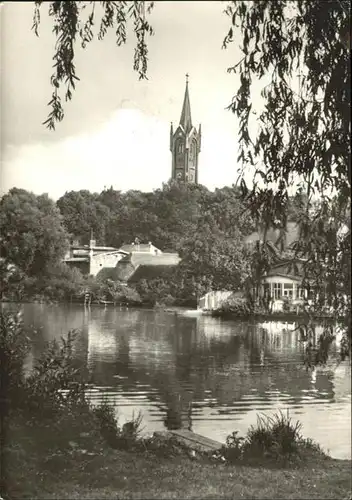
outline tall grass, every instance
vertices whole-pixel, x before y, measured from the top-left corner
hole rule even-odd
[[[223,452],[226,459],[231,462],[239,461],[248,462],[260,462],[267,461],[279,463],[297,462],[297,460],[304,459],[308,456],[317,455],[321,457],[326,456],[320,447],[310,439],[304,439],[301,432],[302,424],[298,421],[293,421],[288,412],[285,415],[281,410],[272,416],[264,415],[257,415],[257,426],[250,426],[245,437],[239,437],[237,430],[228,437]]]

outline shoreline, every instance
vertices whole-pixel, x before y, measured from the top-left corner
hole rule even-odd
[[[249,320],[253,319],[258,322],[269,321],[274,321],[291,322],[293,323],[302,320],[307,320],[307,315],[303,314],[291,313],[284,312],[266,313],[253,313],[246,315],[239,315],[235,313],[231,312],[227,312],[212,310],[214,311],[204,311],[203,314],[208,316],[221,318],[224,319],[228,319]],[[323,315],[313,314],[312,319],[316,321],[326,321],[330,322],[341,321],[345,318],[342,317],[336,318],[330,315]]]
[[[96,306],[107,308],[115,308],[122,307],[134,309],[146,309],[167,312],[176,314],[179,312],[188,312],[195,316],[207,316],[229,320],[235,320],[248,321],[253,320],[257,322],[270,321],[277,321],[293,323],[302,320],[307,320],[307,316],[302,314],[282,312],[266,313],[253,313],[245,315],[239,315],[233,312],[214,310],[202,310],[182,305],[169,306],[161,304],[153,306],[146,302],[138,304],[130,304],[92,301],[90,306],[85,305],[83,302],[73,301],[53,301],[45,300],[41,301],[37,300],[24,300],[18,301],[12,300],[0,299],[0,304],[16,304],[20,305],[29,304],[38,304],[51,306],[56,305],[70,306],[71,305],[80,305],[84,307]],[[344,317],[335,318],[330,315],[312,315],[313,320],[318,321],[326,321],[330,322],[339,321],[343,321]]]

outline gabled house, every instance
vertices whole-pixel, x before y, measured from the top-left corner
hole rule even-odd
[[[268,250],[272,253],[272,264],[269,270],[262,275],[259,288],[259,298],[263,299],[270,303],[273,310],[282,310],[284,301],[288,301],[293,305],[299,305],[304,299],[308,297],[308,291],[302,287],[302,283],[304,275],[303,270],[304,259],[299,259],[294,255],[293,246],[299,237],[299,229],[296,223],[292,222],[288,222],[286,232],[283,232],[278,229],[269,229],[265,236]],[[255,244],[264,242],[264,237],[263,232],[257,231],[246,237],[245,242],[249,248],[254,248]]]
[[[76,242],[74,242],[70,245],[69,250],[64,258],[64,262],[71,267],[78,268],[83,274],[95,276],[99,275],[105,268],[115,268],[117,264],[120,260],[128,255],[126,251],[112,247],[104,246],[98,246],[95,240],[91,239],[88,245],[80,245]]]
[[[136,239],[134,243],[124,245],[118,249],[113,247],[103,246],[97,246],[95,240],[91,239],[89,245],[80,245],[76,242],[72,243],[63,261],[69,266],[78,268],[83,274],[95,276],[103,279],[106,278],[127,283],[135,283],[143,279],[150,279],[167,275],[173,267],[177,266],[181,259],[177,253],[167,253],[162,251],[150,242],[145,244],[141,243]]]
[[[181,259],[177,253],[171,253],[163,252],[150,243],[146,244],[136,243],[129,245],[124,245],[120,248],[125,252],[130,252],[120,260],[116,268],[116,278],[127,283],[135,283],[143,279],[152,279],[158,277],[166,276],[172,268],[178,265]]]

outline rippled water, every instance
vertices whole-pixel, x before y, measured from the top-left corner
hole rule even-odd
[[[91,386],[89,393],[92,401],[98,402],[105,398],[116,406],[121,422],[141,410],[146,433],[182,424],[205,436],[224,442],[227,435],[236,429],[243,435],[251,424],[255,424],[257,414],[264,412],[268,414],[279,409],[289,413],[294,419],[298,418],[303,424],[303,434],[316,440],[336,458],[351,458],[351,380],[349,363],[337,364],[337,358],[331,360],[326,368],[312,373],[305,370],[302,364],[304,347],[299,340],[298,332],[292,330],[295,325],[275,322],[258,324],[251,322],[229,321],[203,316],[193,317],[175,313],[144,310],[124,310],[95,307],[85,311],[82,305],[66,307],[26,304],[23,308],[25,324],[37,329],[33,350],[27,361],[28,370],[42,350],[46,341],[66,334],[69,329],[80,329],[75,355],[89,370]]]

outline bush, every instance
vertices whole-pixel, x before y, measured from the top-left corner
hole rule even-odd
[[[169,280],[161,277],[157,278],[152,278],[148,280],[144,279],[140,280],[136,285],[136,289],[138,292],[143,302],[144,303],[152,306],[159,305],[174,305],[175,299],[171,292],[172,292],[172,285]]]
[[[251,304],[246,298],[238,297],[231,297],[226,301],[225,301],[223,305],[214,311],[214,315],[226,315],[228,314],[240,317],[244,317],[248,316],[253,313],[253,309]]]
[[[29,351],[30,345],[30,341],[23,327],[22,314],[19,312],[16,313],[0,312],[0,355],[1,377],[1,408],[2,414],[6,413],[12,408],[16,408],[22,403],[25,384],[23,366],[25,358]]]
[[[325,456],[320,447],[310,439],[304,439],[301,434],[301,429],[302,425],[299,421],[293,422],[289,415],[284,415],[281,411],[272,417],[266,416],[257,416],[257,426],[251,426],[244,438],[238,436],[237,430],[227,438],[225,447],[222,450],[224,458],[230,462],[241,461],[247,463],[263,463],[263,459],[267,461],[279,464],[285,464],[309,457],[313,455]]]
[[[286,297],[284,297],[283,300],[283,312],[287,312],[286,313],[291,311],[291,305],[290,300]]]
[[[85,386],[81,370],[75,367],[72,356],[74,343],[78,332],[74,331],[69,331],[66,338],[62,337],[60,343],[55,340],[48,343],[46,349],[40,358],[36,362],[33,371],[26,381],[26,395],[25,410],[30,414],[31,418],[38,419],[54,418],[57,413],[64,407],[68,409],[72,405],[85,403]]]
[[[142,301],[137,291],[126,285],[108,278],[103,280],[98,278],[96,279],[90,277],[86,279],[86,285],[92,294],[93,300],[105,300],[124,305],[140,305]]]
[[[36,291],[43,296],[44,299],[55,301],[68,301],[79,296],[84,280],[82,273],[77,269],[69,267],[64,263],[59,263],[54,266],[50,266],[42,277],[38,276],[36,287]]]
[[[245,445],[245,451],[258,456],[269,456],[275,458],[292,455],[297,452],[297,445],[302,439],[300,432],[302,426],[300,422],[293,423],[290,417],[284,415],[281,411],[272,417],[266,416],[257,416],[257,427],[251,426],[247,433]]]
[[[49,450],[69,450],[71,445],[78,449],[82,448],[86,449],[100,445],[101,437],[115,448],[129,448],[135,444],[139,435],[142,418],[139,414],[120,428],[114,414],[114,410],[105,403],[97,408],[91,406],[86,397],[86,388],[83,371],[75,366],[73,352],[78,332],[72,331],[59,342],[55,341],[49,342],[41,357],[37,360],[30,376],[25,379],[23,371],[23,363],[30,346],[30,340],[25,334],[20,314],[2,313],[0,329],[0,350],[2,374],[1,394],[2,414],[6,417],[3,421],[2,437],[17,426],[25,436],[26,447],[32,452],[45,454]],[[18,429],[12,430],[16,439]]]
[[[136,443],[138,436],[141,431],[140,426],[142,421],[142,417],[140,413],[135,417],[133,414],[132,420],[125,423],[121,428],[115,415],[114,407],[109,406],[105,401],[101,405],[93,409],[93,412],[99,424],[101,435],[110,447],[122,449],[128,449]]]

